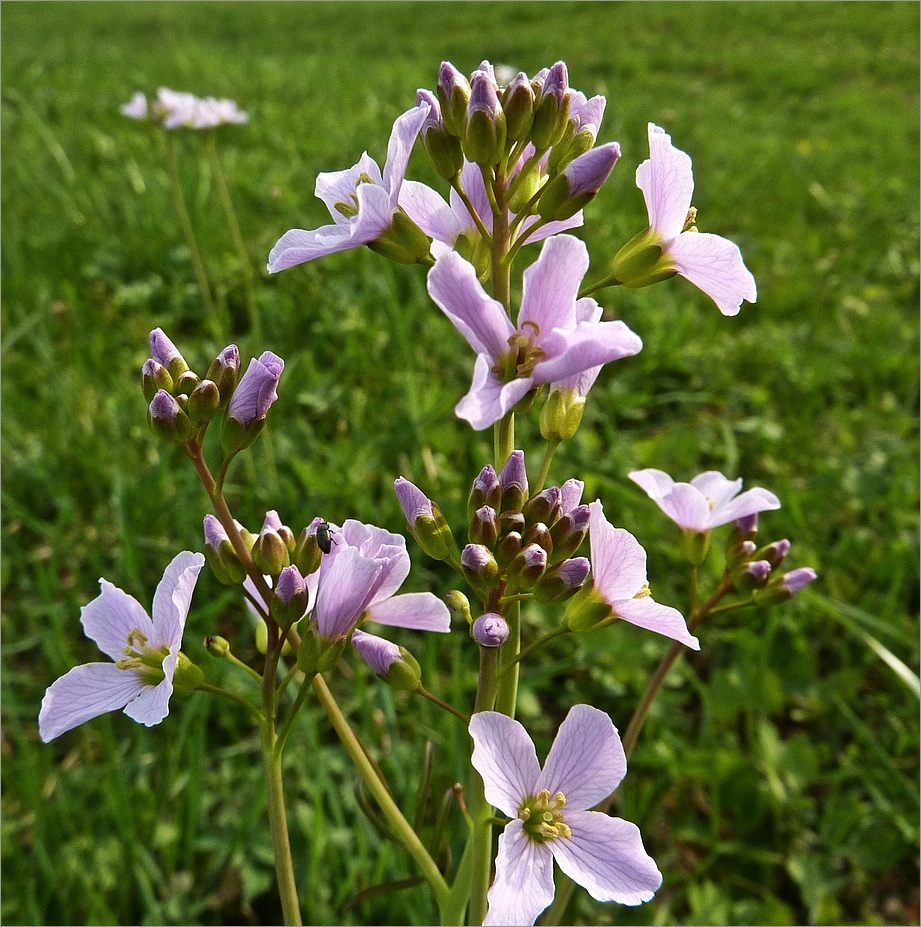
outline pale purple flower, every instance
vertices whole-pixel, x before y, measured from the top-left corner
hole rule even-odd
[[[144,120],[148,118],[148,105],[146,97],[144,93],[139,91],[134,93],[128,103],[120,107],[120,112],[127,117],[138,120]]]
[[[578,299],[578,290],[590,261],[585,243],[571,236],[560,235],[547,240],[536,262],[525,271],[522,302],[516,329],[500,303],[488,295],[479,282],[474,267],[454,252],[438,258],[428,277],[429,293],[478,354],[471,389],[455,408],[456,414],[480,431],[500,419],[535,386],[557,382],[613,360],[633,355],[640,351],[643,342],[622,321],[598,322],[579,321],[579,316],[596,305],[590,297]]]
[[[192,116],[192,123],[194,128],[206,129],[231,124],[241,124],[248,121],[248,114],[240,110],[234,100],[226,99],[217,99],[213,97],[197,99]]]
[[[520,723],[500,713],[488,711],[474,714],[468,726],[475,745],[471,762],[483,779],[487,800],[512,819],[500,836],[495,878],[487,896],[489,905],[484,925],[531,925],[554,898],[553,859],[566,875],[585,888],[597,900],[636,905],[651,899],[662,883],[662,875],[645,849],[638,828],[632,823],[590,809],[614,791],[626,774],[626,756],[617,730],[606,713],[587,705],[574,705],[562,723],[544,765],[540,767],[533,742]]]
[[[793,596],[801,591],[804,587],[817,579],[817,573],[813,568],[807,567],[795,569],[787,573],[782,576],[779,585]]]
[[[187,92],[178,92],[162,86],[158,91],[157,99],[152,105],[151,110],[154,117],[159,119],[166,130],[184,127],[194,127],[197,109],[199,101],[195,95]]]
[[[590,533],[591,566],[594,579],[594,591],[610,606],[617,617],[633,624],[681,642],[695,650],[700,650],[699,640],[688,631],[684,617],[674,608],[656,603],[651,597],[647,580],[645,550],[629,531],[612,526],[606,519],[601,501],[591,502]]]
[[[475,620],[471,628],[471,634],[478,644],[485,647],[492,648],[498,647],[505,643],[509,635],[509,628],[505,619],[497,613],[485,613]]]
[[[383,172],[365,151],[357,165],[347,170],[320,174],[316,182],[316,196],[324,201],[335,223],[310,231],[294,228],[283,235],[270,252],[267,268],[271,274],[310,260],[373,242],[388,229],[399,206],[399,197],[413,144],[429,113],[429,106],[423,103],[403,114],[395,121],[389,143],[387,160]]]
[[[684,152],[673,147],[670,136],[652,122],[648,124],[650,158],[640,164],[636,173],[636,183],[644,194],[650,221],[650,230],[658,239],[666,263],[713,299],[723,315],[734,316],[739,312],[742,300],[754,303],[758,295],[754,278],[745,266],[738,245],[717,235],[686,230],[695,213],[689,213],[694,184],[690,157]]]
[[[152,619],[135,599],[104,579],[100,579],[101,594],[80,610],[84,631],[113,662],[90,663],[73,668],[49,687],[43,699],[39,719],[39,732],[42,740],[47,742],[83,723],[104,713],[122,708],[129,717],[147,726],[155,725],[167,716],[185,623],[196,581],[205,559],[201,553],[181,552],[168,566],[155,592]]]
[[[593,195],[597,193],[609,177],[621,153],[619,143],[611,142],[592,149],[578,156],[564,168],[562,175],[566,177],[569,185],[569,196],[573,198],[588,193]]]
[[[251,359],[250,365],[240,381],[227,408],[227,415],[242,424],[248,425],[266,417],[269,408],[277,398],[277,384],[284,367],[284,361],[272,352],[266,350],[258,359]]]
[[[730,480],[718,471],[707,471],[692,479],[690,483],[677,483],[663,471],[649,468],[628,473],[629,478],[640,486],[668,517],[684,529],[697,532],[703,532],[763,511],[778,509],[781,503],[774,494],[762,488],[754,488],[738,495],[743,483],[742,479]]]

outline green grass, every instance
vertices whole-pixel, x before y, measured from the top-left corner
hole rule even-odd
[[[791,538],[793,566],[815,565],[821,580],[784,608],[719,617],[702,630],[703,651],[677,665],[647,722],[620,794],[619,814],[637,823],[666,880],[654,903],[633,909],[597,905],[579,892],[568,913],[574,923],[895,924],[918,922],[918,697],[905,681],[918,667],[918,6],[906,3],[400,3],[116,4],[39,2],[3,6],[3,425],[3,922],[26,924],[278,923],[257,738],[239,713],[199,696],[177,704],[164,725],[146,731],[117,712],[42,746],[35,723],[44,688],[73,665],[96,657],[77,620],[103,575],[148,604],[165,565],[177,550],[200,548],[205,498],[185,460],[150,434],[137,381],[150,328],[162,326],[200,368],[224,345],[210,340],[155,137],[117,112],[133,91],[161,86],[235,98],[252,120],[224,134],[221,152],[258,280],[264,344],[244,330],[244,274],[222,220],[212,177],[191,136],[181,140],[183,183],[213,277],[246,357],[271,348],[288,361],[267,435],[232,471],[229,497],[237,517],[256,528],[269,507],[297,530],[316,514],[401,528],[391,481],[402,473],[432,494],[459,531],[470,479],[491,456],[491,441],[452,417],[473,365],[468,350],[427,298],[422,270],[389,265],[363,248],[269,278],[260,272],[270,247],[287,228],[321,225],[326,211],[311,193],[317,172],[351,166],[364,149],[382,161],[390,126],[447,58],[468,72],[484,58],[533,71],[565,58],[574,87],[609,97],[601,141],[620,140],[625,156],[588,213],[584,235],[599,269],[646,220],[632,171],[645,154],[646,121],[661,123],[694,159],[700,226],[738,241],[759,285],[759,302],[728,320],[684,280],[626,293],[606,291],[601,302],[644,337],[644,352],[605,371],[591,395],[581,433],[558,453],[553,480],[577,476],[647,548],[656,600],[684,607],[688,589],[669,522],[625,477],[629,470],[653,465],[684,479],[712,467],[776,491],[784,508],[761,519],[763,538]],[[292,838],[307,923],[431,923],[436,913],[423,890],[375,898],[343,911],[354,892],[414,870],[359,811],[351,768],[319,711],[307,709],[285,754]],[[666,643],[628,627],[551,643],[525,676],[520,716],[544,750],[570,704],[591,701],[624,727]],[[466,776],[467,741],[456,720],[386,689],[355,662],[329,682],[410,810],[426,736],[436,744],[436,794]],[[217,629],[251,656],[251,636],[238,601],[203,573],[184,648],[216,679],[223,675],[197,642]],[[446,641],[406,633],[432,690],[468,707],[475,679],[473,647],[459,630]],[[448,591],[451,576],[411,545],[415,565],[406,589]],[[519,440],[536,447],[534,425],[522,422]],[[411,174],[433,178],[418,153]],[[542,616],[525,613],[528,634]]]

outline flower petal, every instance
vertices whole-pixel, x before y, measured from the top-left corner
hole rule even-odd
[[[476,713],[471,717],[469,730],[475,744],[471,762],[484,781],[486,799],[494,806],[510,817],[516,817],[523,798],[537,794],[536,784],[540,776],[540,767],[532,740],[519,722],[497,712],[488,711]]]
[[[416,181],[407,180],[403,183],[400,193],[399,204],[414,222],[431,238],[453,247],[455,240],[466,229],[455,212],[438,193],[426,185]]]
[[[730,480],[719,471],[707,471],[691,479],[690,484],[702,492],[712,504],[714,508],[719,508],[735,496],[740,491],[743,484],[742,479]]]
[[[716,527],[759,512],[777,509],[781,507],[781,503],[775,494],[763,488],[757,487],[745,492],[713,511],[711,519],[711,527]]]
[[[553,856],[564,873],[586,889],[597,901],[614,901],[627,905],[636,905],[650,900],[662,883],[662,876],[655,863],[645,850],[638,828],[632,823],[597,812],[565,814],[565,820],[572,833],[572,838],[553,840],[549,845]]]
[[[743,299],[753,304],[757,298],[757,289],[754,277],[744,264],[739,248],[731,241],[715,234],[687,232],[679,235],[668,244],[667,250],[671,263],[679,273],[713,299],[722,314],[729,316],[738,315]]]
[[[156,647],[165,645],[171,647],[180,645],[196,582],[205,561],[203,554],[186,551],[177,555],[167,567],[155,593],[153,604],[153,615],[154,635],[150,643]]]
[[[368,665],[377,673],[382,676],[386,676],[392,664],[402,658],[399,647],[395,644],[377,636],[357,629],[353,632],[351,640],[353,645]]]
[[[568,219],[551,221],[535,230],[533,235],[529,235],[529,230],[540,221],[540,216],[531,216],[522,223],[521,229],[515,240],[526,239],[528,244],[536,243],[568,230],[580,227],[584,224],[583,212],[580,210]]]
[[[317,175],[315,186],[315,195],[325,203],[336,224],[347,224],[348,220],[336,207],[336,203],[351,203],[351,198],[359,185],[359,178],[363,175],[370,178],[374,184],[382,184],[383,180],[380,168],[367,152],[364,152],[358,162],[348,169],[331,172],[323,172]]]
[[[554,383],[602,366],[609,362],[637,354],[642,348],[642,340],[621,321],[596,322],[580,322],[573,331],[566,332],[556,329],[541,342],[551,359],[539,363],[534,370],[535,383]]]
[[[663,471],[651,468],[629,473],[628,477],[642,488],[650,498],[656,501],[671,491],[675,484],[673,479]]]
[[[336,640],[348,634],[366,608],[375,590],[375,583],[383,567],[378,561],[363,557],[355,547],[346,547],[333,558],[325,557],[314,612],[321,635],[329,639]],[[331,564],[326,568],[327,560]]]
[[[682,643],[694,650],[700,650],[700,642],[689,631],[684,618],[678,610],[655,602],[649,595],[638,598],[631,598],[614,604],[615,613],[622,619],[640,627],[650,630]]]
[[[592,570],[596,587],[610,604],[620,600],[631,598],[642,589],[647,579],[645,550],[627,530],[613,527],[606,519],[601,502],[597,500],[591,504],[590,529],[590,543]]]
[[[149,727],[160,723],[169,713],[169,701],[173,691],[172,678],[175,668],[175,655],[171,655],[164,660],[163,668],[167,675],[157,686],[144,685],[137,697],[127,704],[124,710],[127,715],[137,722]],[[167,665],[171,659],[172,665]]]
[[[429,592],[397,595],[371,605],[367,609],[368,620],[387,625],[425,631],[450,632],[450,614],[444,602]]]
[[[81,609],[81,621],[86,635],[95,642],[103,653],[116,661],[123,658],[128,636],[136,628],[149,640],[154,636],[154,624],[138,601],[105,579],[100,579],[101,594]]]
[[[471,388],[455,407],[455,413],[458,417],[468,421],[475,430],[483,430],[502,418],[531,388],[534,382],[532,378],[517,379],[505,384],[501,383],[492,370],[492,361],[487,354],[479,354],[476,361]]]
[[[520,927],[534,924],[537,917],[553,900],[555,889],[553,878],[553,856],[548,846],[535,843],[525,834],[521,820],[512,820],[499,837],[495,879],[488,893],[488,910],[482,925],[504,925],[508,927]]]
[[[567,821],[570,809],[577,812],[588,810],[613,792],[625,776],[627,768],[626,755],[616,728],[607,714],[589,705],[579,704],[572,707],[561,725],[547,758],[537,784],[538,791],[547,788],[552,796],[561,791],[566,800],[564,816]]]
[[[694,187],[691,159],[686,153],[673,147],[670,136],[653,123],[648,123],[650,158],[640,164],[636,172],[636,183],[644,194],[651,226],[665,240],[679,237],[687,218]]]
[[[383,186],[390,194],[391,213],[397,206],[400,187],[403,182],[414,143],[430,110],[429,104],[423,102],[401,115],[395,120],[388,145],[387,159],[383,175]]]
[[[509,350],[508,339],[516,332],[501,303],[486,294],[479,281],[474,267],[454,251],[438,258],[429,273],[427,283],[429,294],[478,354],[486,354],[494,361]]]
[[[575,305],[580,285],[589,265],[588,249],[580,239],[565,234],[547,239],[536,261],[524,271],[522,302],[518,320],[518,329],[526,332],[525,325],[530,322],[537,326],[539,344],[544,335],[557,328],[569,331],[576,327]]]
[[[350,224],[328,225],[312,231],[297,229],[290,230],[281,237],[272,249],[268,257],[267,267],[268,273],[275,273],[299,264],[348,249],[352,247],[353,230]]]
[[[54,682],[47,690],[43,699],[38,721],[41,740],[47,742],[83,723],[104,713],[122,708],[140,693],[144,686],[139,675],[131,670],[121,670],[113,663],[91,663],[75,667]]]
[[[712,511],[709,500],[700,490],[688,483],[677,483],[668,494],[659,499],[655,500],[663,512],[681,527],[693,531],[706,531],[710,529]]]

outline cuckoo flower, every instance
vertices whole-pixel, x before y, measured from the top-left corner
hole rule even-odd
[[[257,359],[251,359],[249,366],[239,383],[227,408],[227,415],[243,425],[250,425],[265,418],[269,408],[277,398],[277,385],[284,366],[284,361],[272,352],[266,351]]]
[[[589,533],[593,584],[573,599],[566,616],[570,626],[579,631],[597,624],[599,613],[602,619],[615,617],[678,641],[696,650],[700,649],[699,641],[689,632],[683,616],[675,609],[655,602],[651,596],[647,580],[645,550],[628,531],[612,526],[606,519],[601,502],[596,500],[591,505]],[[602,605],[600,613],[594,609]]]
[[[522,301],[517,329],[508,318],[501,303],[489,296],[480,284],[474,267],[454,252],[438,258],[428,277],[428,292],[478,354],[471,389],[456,407],[456,415],[470,422],[475,430],[482,430],[502,418],[535,386],[553,383],[610,361],[639,353],[643,343],[622,321],[590,322],[578,320],[588,305],[595,307],[594,299],[577,299],[579,286],[590,262],[585,244],[572,236],[560,235],[547,240],[536,262],[525,271]]]
[[[755,303],[757,292],[754,277],[745,266],[738,246],[726,239],[713,234],[697,232],[695,225],[696,211],[690,206],[694,185],[690,156],[673,147],[670,136],[651,122],[648,127],[650,157],[637,168],[636,183],[644,194],[650,221],[649,228],[624,247],[614,260],[614,275],[627,286],[644,286],[676,274],[683,276],[713,299],[722,314],[732,316],[738,314],[742,300]]]
[[[660,871],[645,850],[638,828],[630,822],[588,810],[608,796],[626,775],[626,758],[621,740],[608,715],[590,706],[575,705],[562,723],[544,765],[540,768],[533,743],[520,723],[498,712],[475,713],[468,726],[475,745],[471,762],[483,779],[487,800],[512,819],[500,836],[495,878],[488,895],[489,908],[483,925],[531,925],[554,898],[553,861],[597,900],[636,905],[650,900],[663,881]]]
[[[755,488],[738,495],[743,483],[742,479],[730,480],[718,471],[707,471],[692,479],[690,483],[675,483],[671,477],[662,471],[650,468],[629,473],[629,478],[639,485],[660,508],[663,512],[683,529],[696,532],[706,532],[725,524],[768,510],[780,508],[781,503],[774,494],[762,488]]]
[[[404,113],[395,121],[389,143],[387,161],[382,173],[376,162],[365,152],[355,166],[347,170],[320,174],[316,182],[316,196],[324,201],[335,223],[312,231],[293,229],[285,233],[270,252],[267,271],[274,273],[317,258],[373,242],[384,234],[392,224],[399,207],[399,197],[413,144],[429,112],[429,105],[422,104]]]
[[[154,598],[152,619],[135,599],[104,579],[100,580],[101,594],[81,609],[81,621],[85,632],[113,662],[90,663],[73,668],[49,687],[44,697],[39,717],[39,734],[47,742],[83,723],[104,713],[122,708],[129,717],[147,726],[156,725],[168,715],[171,693],[178,687],[177,668],[190,692],[201,682],[200,671],[179,652],[184,628],[196,581],[205,559],[201,553],[183,552],[172,560],[158,586]]]

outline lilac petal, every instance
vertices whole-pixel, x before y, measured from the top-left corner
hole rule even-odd
[[[613,527],[605,518],[601,501],[591,502],[590,535],[591,560],[595,586],[610,604],[630,598],[640,591],[646,582],[646,553],[640,544],[627,530]]]
[[[455,212],[436,191],[422,183],[407,180],[403,183],[400,193],[399,204],[409,216],[429,237],[453,247],[455,239],[467,229]]]
[[[694,650],[700,650],[699,640],[690,633],[684,618],[677,609],[657,603],[649,596],[638,598],[632,598],[613,603],[616,614],[622,619],[637,626],[663,635],[684,644]]]
[[[83,723],[104,713],[122,708],[138,695],[144,686],[138,674],[128,670],[121,670],[113,663],[90,663],[73,668],[49,687],[43,699],[38,721],[41,740],[47,742]]]
[[[513,820],[500,835],[496,860],[496,875],[488,894],[488,910],[482,925],[504,925],[508,927],[520,927],[534,924],[537,917],[552,902],[555,890],[553,878],[553,856],[548,844],[537,844],[528,837],[520,820]]]
[[[526,331],[525,325],[530,322],[537,326],[539,344],[545,334],[556,328],[570,330],[576,327],[575,304],[579,288],[589,265],[589,256],[584,242],[572,236],[560,235],[546,240],[538,258],[524,273],[522,302],[518,320],[519,330]]]
[[[86,636],[93,640],[104,654],[116,661],[123,658],[129,634],[134,630],[139,630],[149,641],[155,634],[153,623],[141,605],[134,598],[104,579],[100,579],[101,594],[81,609],[81,620]]]
[[[553,856],[564,873],[586,889],[597,901],[614,901],[627,905],[636,905],[650,900],[662,883],[662,876],[655,863],[645,850],[638,828],[632,823],[597,812],[565,814],[565,820],[572,833],[572,838],[555,840],[549,843]]]
[[[607,714],[589,705],[581,704],[572,707],[561,725],[547,758],[537,784],[537,790],[547,789],[552,796],[561,791],[566,799],[564,817],[567,821],[570,809],[575,812],[588,810],[613,792],[625,776],[627,768],[626,755],[616,728]]]
[[[348,249],[352,246],[352,228],[348,225],[328,225],[313,231],[293,229],[285,233],[271,250],[268,258],[267,269],[269,273],[275,273],[299,264]]]
[[[694,188],[691,160],[686,153],[672,146],[670,136],[652,123],[648,124],[650,158],[640,164],[636,172],[636,184],[643,192],[647,207],[651,227],[666,240],[679,236],[685,224]]]
[[[778,509],[782,506],[776,495],[765,489],[757,487],[743,493],[723,506],[714,510],[711,522],[711,527],[716,527],[759,512]]]
[[[330,566],[321,577],[315,610],[319,631],[323,637],[337,641],[349,633],[367,606],[374,591],[374,585],[382,569],[382,565],[376,561],[362,556],[356,548],[347,547],[334,558],[330,558]]]
[[[155,686],[145,685],[137,697],[127,704],[124,710],[127,715],[137,722],[149,727],[159,723],[169,714],[169,700],[173,692],[172,679],[175,668],[175,655],[172,655],[172,663],[165,679]],[[170,658],[164,659],[164,672],[168,669],[167,662]]]
[[[679,273],[713,299],[723,315],[734,316],[738,314],[743,300],[753,303],[757,300],[757,289],[754,277],[745,266],[738,245],[716,234],[688,232],[680,235],[668,244],[667,251],[671,263]]]
[[[489,802],[510,817],[516,818],[521,804],[526,797],[537,794],[536,784],[540,776],[540,769],[533,742],[520,723],[498,712],[488,711],[473,714],[468,728],[475,745],[471,760],[472,764],[483,779],[486,797]]]
[[[414,484],[404,478],[400,477],[395,481],[394,488],[407,522],[412,526],[420,516],[425,516],[433,519],[433,509],[431,500]]]
[[[391,197],[386,188],[375,184],[363,183],[358,186],[356,193],[359,212],[352,220],[352,246],[364,245],[377,239],[391,224],[397,205],[391,202]]]
[[[395,644],[377,636],[356,629],[352,636],[352,643],[365,661],[375,672],[382,676],[386,676],[393,663],[402,660],[399,647]]]
[[[536,224],[541,221],[540,216],[531,216],[522,223],[521,231],[516,238],[528,239],[528,243],[535,243],[575,228],[581,227],[584,223],[583,212],[580,210],[568,219],[552,221],[536,229],[532,237],[528,231]]]
[[[197,578],[205,562],[203,554],[185,551],[177,555],[167,567],[155,593],[153,604],[153,617],[154,635],[150,642],[153,647],[167,646],[171,647],[180,645]]]
[[[370,177],[373,184],[383,185],[383,177],[377,164],[365,151],[358,162],[350,168],[344,170],[318,173],[315,185],[315,195],[325,203],[333,219],[336,224],[348,224],[349,220],[336,207],[337,203],[351,203],[351,198],[359,185],[359,180],[362,175]]]
[[[681,527],[689,530],[702,532],[710,529],[712,511],[708,499],[695,487],[688,483],[677,483],[667,495],[659,499],[655,500],[664,513]]]
[[[461,174],[461,183],[466,194],[474,209],[488,230],[492,231],[493,215],[481,168],[477,165],[465,159]],[[457,215],[467,222],[467,227],[471,229],[475,228],[475,223],[466,206],[453,188],[451,194],[451,204]]]
[[[468,421],[475,430],[483,430],[503,418],[531,388],[534,382],[533,378],[516,379],[506,384],[501,383],[492,370],[492,361],[487,354],[479,354],[475,365],[473,379],[470,390],[458,403],[455,408],[455,413],[458,417]]]
[[[394,124],[388,146],[387,160],[384,168],[383,183],[384,188],[389,191],[391,212],[396,208],[401,185],[405,176],[411,152],[420,130],[430,111],[430,106],[423,102],[398,117]]]
[[[629,472],[628,477],[643,489],[652,500],[657,501],[673,489],[675,484],[673,479],[663,471],[651,468],[643,469],[645,470]]]
[[[227,408],[227,415],[245,426],[265,417],[269,408],[277,398],[277,386],[280,375],[284,367],[284,360],[271,352],[264,352],[259,359],[251,359],[249,366],[240,381]]]
[[[583,482],[575,478],[571,478],[561,485],[561,515],[567,514],[580,505],[584,486]]]
[[[690,484],[702,492],[712,504],[715,509],[719,508],[738,494],[743,484],[742,479],[730,480],[718,471],[707,471],[690,480]]]
[[[535,383],[552,383],[566,379],[616,360],[635,355],[642,349],[642,340],[621,321],[609,321],[596,323],[580,322],[572,332],[554,331],[540,342],[551,358],[536,365],[534,373]]]
[[[410,593],[394,596],[382,601],[372,603],[367,610],[368,620],[387,625],[426,631],[446,632],[450,631],[450,614],[444,602],[431,593]]]
[[[478,354],[487,354],[493,361],[509,350],[508,339],[516,332],[501,303],[487,295],[477,277],[475,267],[453,251],[438,258],[428,275],[428,291],[433,299]]]

